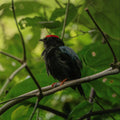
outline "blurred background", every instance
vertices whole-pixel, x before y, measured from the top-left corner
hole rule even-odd
[[[71,47],[79,56],[83,62],[84,66],[82,73],[82,77],[93,74],[97,72],[101,71],[108,67],[113,62],[113,58],[109,49],[104,40],[102,36],[87,14],[84,9],[88,7],[91,13],[98,24],[110,42],[119,60],[120,60],[120,14],[119,10],[120,6],[120,1],[106,0],[71,0],[70,2],[68,16],[65,31],[64,39],[65,45]],[[49,34],[53,34],[57,35],[61,37],[66,8],[67,0],[43,0],[15,0],[15,9],[17,20],[25,41],[26,50],[27,54],[27,59],[28,65],[33,73],[36,77],[42,87],[51,84],[56,81],[50,76],[50,77],[47,76],[45,68],[45,64],[41,55],[43,48],[43,44],[38,40]],[[22,58],[23,56],[23,50],[20,37],[14,20],[12,11],[11,6],[11,0],[0,0],[0,51],[3,51],[17,57]],[[106,82],[102,81],[106,78],[101,79],[96,82],[94,82],[83,84],[86,95],[89,96],[90,91],[91,87],[94,87],[99,97],[106,99],[105,100],[112,99],[108,102],[114,106],[106,105],[106,109],[107,108],[119,105],[118,99],[120,95],[118,95],[119,85],[120,75],[115,75],[117,76],[107,77],[110,79]],[[44,103],[49,106],[58,110],[63,111],[67,114],[81,101],[84,101],[82,97],[75,91],[70,88],[58,92],[42,100],[41,104]],[[19,72],[9,84],[0,99],[2,100],[14,97],[24,93],[32,90],[36,88],[32,80],[29,76],[26,70],[23,70]],[[0,54],[0,87],[1,89],[6,80],[20,65],[19,63],[12,59],[4,55]],[[27,119],[27,117],[33,109],[35,99],[30,99],[27,103],[23,102],[24,106],[21,106],[23,110],[27,108],[25,115],[18,119]],[[62,120],[62,118],[55,115],[46,111],[42,111],[39,116],[41,116],[39,120],[51,120],[58,119]],[[16,118],[18,120],[15,115],[20,113],[19,109],[20,105],[13,107],[10,112],[3,115],[3,118],[8,116],[11,120]],[[104,90],[106,91],[106,85],[108,88],[106,94]],[[115,94],[116,99],[111,95]],[[104,120],[105,120],[110,117],[105,117]],[[104,88],[101,90],[101,86]],[[105,105],[104,101],[103,103],[104,107]],[[29,112],[27,111],[29,108]]]

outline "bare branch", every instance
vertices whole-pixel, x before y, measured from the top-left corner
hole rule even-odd
[[[114,59],[114,63],[117,63],[118,61],[114,51],[111,46],[108,40],[103,32],[94,19],[91,14],[89,10],[88,9],[87,7],[86,9],[85,9],[88,14],[93,22],[96,26],[104,38],[106,42],[112,53]]]
[[[93,99],[95,98],[95,92],[93,87],[92,86],[89,99],[89,103],[93,103]],[[89,117],[85,120],[91,120],[91,118]],[[92,111],[92,109],[91,109],[89,113],[93,112]]]
[[[10,54],[6,53],[2,51],[0,51],[0,53],[13,59],[21,63],[22,63],[22,60]]]
[[[64,83],[67,83],[62,85],[63,86],[59,86],[55,88],[50,90],[43,93],[44,96],[51,94],[58,91],[68,87],[77,85],[83,83],[89,82],[94,80],[105,76],[110,75],[116,74],[120,72],[120,70],[116,68],[117,69],[110,70],[110,68],[108,69],[106,69],[104,73],[103,71],[93,75],[78,79],[69,81]]]
[[[92,103],[94,98],[95,98],[95,92],[93,87],[92,86],[89,99],[89,103]]]
[[[23,60],[26,61],[26,50],[23,36],[19,28],[18,23],[16,17],[16,15],[14,7],[14,0],[12,0],[12,7],[14,19],[18,30],[19,34],[20,35],[23,48]]]
[[[70,0],[68,0],[67,7],[66,8],[65,17],[64,21],[63,28],[61,35],[61,39],[63,40],[65,31],[65,28],[67,20],[68,12],[69,8]]]
[[[63,8],[61,4],[60,4],[58,0],[55,0],[55,2],[60,6],[58,7]]]
[[[39,103],[38,108],[40,108],[41,109],[52,113],[64,118],[65,118],[69,117],[64,113],[49,107],[44,105],[40,105]],[[24,104],[33,104],[33,102],[30,102],[28,101]]]
[[[12,7],[14,19],[19,33],[20,35],[23,48],[23,61],[26,61],[26,50],[23,36],[19,28],[16,17],[14,6],[14,0],[12,0]],[[42,93],[42,91],[40,86],[36,79],[30,70],[28,66],[25,67],[28,72],[34,81],[36,85],[40,91],[41,95]]]
[[[42,98],[38,97],[34,107],[34,109],[29,119],[30,120],[32,120],[33,117],[39,104],[39,103]]]
[[[79,120],[83,120],[88,117],[98,115],[102,115],[110,113],[113,113],[120,112],[120,108],[115,108],[113,109],[112,109],[100,111],[93,112],[86,114],[79,119]]]
[[[41,95],[42,95],[42,91],[40,86],[38,82],[33,74],[28,66],[25,67],[29,74],[31,76],[39,90]]]
[[[108,75],[118,74],[120,71],[118,68],[115,69],[109,68],[105,70],[96,74],[82,78],[74,80],[69,81],[62,85],[63,86],[59,86],[60,84],[61,83],[57,84],[58,87],[54,88],[53,89],[51,85],[49,86],[45,86],[47,87],[42,88],[42,92],[43,94],[41,95],[45,96],[49,95],[61,90],[66,88],[69,87],[83,83],[89,82]],[[0,108],[0,115],[2,114],[8,109],[18,103],[22,101],[33,97],[37,97],[40,96],[39,90],[35,90],[24,94],[20,96],[19,95],[17,100],[17,98],[12,100],[13,101],[10,101],[4,105]]]
[[[67,118],[67,115],[61,112],[47,106],[42,105],[38,105],[39,108],[53,113],[64,118]]]
[[[97,101],[95,99],[95,102],[98,106],[99,104],[99,107],[103,110],[105,110],[103,106]],[[115,120],[113,116],[112,115],[108,113],[108,117],[109,116],[114,120]],[[97,95],[96,94],[96,96],[97,96]]]
[[[27,65],[26,64],[25,67],[26,69],[34,81],[40,91],[41,91],[41,88],[39,84],[34,76]],[[0,51],[1,54],[5,55],[14,59],[23,64],[21,65],[24,66],[24,65],[22,65],[27,63],[23,63],[23,61],[16,57],[4,52]],[[1,96],[1,92],[0,94]],[[16,69],[16,71],[17,71],[17,70]]]
[[[19,96],[19,99],[15,99],[11,101],[10,101],[4,105],[0,108],[0,115],[6,111],[6,110],[19,103],[20,103],[20,102],[25,100],[36,96],[36,93],[32,92],[28,92],[30,93],[27,93],[23,95]]]
[[[20,72],[26,65],[26,63],[23,64],[11,74],[9,78],[8,78],[3,86],[0,91],[0,97],[4,91],[5,90],[7,86],[18,72]]]

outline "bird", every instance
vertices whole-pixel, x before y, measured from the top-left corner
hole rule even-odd
[[[53,76],[53,78],[58,80],[63,83],[64,83],[64,81],[68,80],[68,81],[76,79],[81,77],[82,62],[81,61],[76,53],[70,48],[64,45],[63,39],[62,41],[57,35],[48,35],[42,39],[39,40],[42,41],[44,45],[44,49],[41,55],[43,58],[45,62],[47,73],[49,75]],[[75,85],[77,86],[72,86],[73,89],[78,89],[81,95],[81,96],[85,96],[83,89],[81,85]]]

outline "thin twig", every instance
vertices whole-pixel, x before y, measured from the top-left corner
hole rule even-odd
[[[40,91],[41,94],[41,88],[39,84],[34,76],[30,70],[28,66],[25,67],[26,69],[29,73],[32,78]],[[15,60],[16,60],[21,63],[23,63],[23,61],[16,57],[4,52],[0,51],[0,53],[14,59]],[[23,64],[22,66],[24,66]]]
[[[14,100],[19,99],[21,98],[25,95],[25,96],[29,94],[34,94],[39,92],[39,89],[35,89],[37,90],[34,90],[25,94],[14,98],[4,101],[0,102],[0,105]],[[46,86],[41,88],[42,90],[42,92],[47,91],[53,88],[53,86],[52,88],[50,84],[49,86]]]
[[[103,106],[97,101],[95,99],[96,104],[100,106],[99,107],[103,110],[105,110]],[[114,120],[116,119],[112,116],[112,115],[108,113],[109,116]]]
[[[47,88],[47,87],[44,87],[47,91],[42,91],[42,95],[45,96],[47,96],[61,90],[66,88],[69,87],[83,83],[90,82],[99,78],[109,75],[118,74],[120,71],[117,67],[116,69],[109,68],[105,70],[103,70],[106,72],[103,72],[103,71],[98,73],[93,75],[78,79],[69,81],[62,85],[63,86],[59,86],[55,88],[54,87],[53,89],[51,85],[49,86],[48,87],[48,91]],[[11,107],[19,103],[20,103],[20,102],[33,97],[38,97],[40,95],[39,90],[35,90],[24,94],[20,96],[19,97],[18,95],[19,99],[17,99],[10,101],[4,105],[0,108],[0,115],[2,114]],[[52,89],[49,90],[49,89],[51,86]],[[60,85],[60,83],[58,84]]]
[[[26,61],[26,51],[24,39],[22,34],[19,28],[18,23],[16,17],[16,15],[14,7],[14,0],[12,0],[12,7],[14,19],[18,30],[19,34],[20,35],[23,48],[23,60]]]
[[[26,59],[26,52],[24,40],[23,36],[19,28],[16,17],[14,6],[14,1],[12,0],[12,7],[14,19],[19,33],[20,35],[23,48],[23,60],[25,63]],[[25,67],[26,69],[29,73],[32,78],[40,91],[41,95],[42,93],[42,91],[40,86],[36,79],[30,70],[28,66]]]
[[[38,105],[39,108],[53,113],[64,118],[67,118],[67,115],[64,113],[56,110],[47,106],[42,105]]]
[[[65,118],[69,117],[64,113],[54,109],[47,106],[38,104],[38,108],[40,108],[41,109],[52,113],[64,118]],[[27,101],[26,100],[25,105],[27,104],[31,104],[32,107],[34,104],[35,103]]]
[[[100,103],[99,102],[95,100],[95,102],[94,99],[96,95],[94,88],[91,88],[90,96],[89,101],[91,104],[93,101],[98,105],[99,105],[99,107],[103,110],[105,110],[103,106],[99,104]],[[115,120],[111,114],[107,114],[114,120]],[[91,116],[88,116],[86,120],[90,120],[91,118]],[[92,110],[88,113],[90,114],[92,111]]]
[[[39,89],[35,89],[37,90],[34,90],[19,96],[5,101],[0,102],[0,105],[6,103],[18,100],[24,98],[24,96],[28,96],[31,97],[31,95],[34,96],[32,95],[37,96],[37,94],[39,91]]]
[[[20,102],[25,100],[36,96],[36,93],[27,94],[27,93],[23,95],[20,95],[25,97],[20,97],[19,95],[19,99],[17,99],[10,101],[4,105],[0,108],[0,115],[1,115],[8,109],[19,103],[20,103]]]
[[[93,22],[96,26],[104,38],[106,42],[112,53],[114,60],[114,64],[118,62],[117,58],[114,51],[111,46],[108,40],[103,32],[94,19],[91,14],[89,10],[88,9],[87,7],[86,9],[85,9],[88,14]]]
[[[41,99],[42,98],[38,97],[35,104],[34,109],[29,119],[29,120],[33,120],[32,119],[35,113],[38,106]]]
[[[38,109],[37,112],[36,120],[39,120],[39,115],[40,109]]]
[[[9,78],[8,78],[3,86],[0,91],[0,97],[8,85],[17,73],[21,71],[26,65],[26,63],[23,64],[11,74]]]
[[[93,87],[92,86],[89,99],[89,103],[92,103],[94,98],[95,98],[95,92]]]
[[[31,76],[39,90],[41,95],[42,95],[42,91],[40,86],[38,82],[33,74],[28,66],[26,64],[26,67],[25,67],[29,74]]]
[[[93,87],[92,86],[89,99],[89,103],[93,103],[93,99],[95,98],[95,92]],[[85,120],[90,120],[92,118],[89,117]],[[92,109],[91,109],[89,113],[93,112],[92,111]]]
[[[55,2],[60,6],[58,7],[63,8],[61,4],[60,4],[58,0],[55,0]]]
[[[13,59],[21,63],[22,63],[22,60],[10,54],[6,53],[2,51],[0,51],[0,53]]]
[[[61,39],[63,40],[65,31],[65,27],[66,25],[67,19],[69,8],[70,0],[68,0],[67,6],[66,9],[64,21],[63,28],[61,35]]]
[[[116,108],[112,109],[100,111],[93,112],[86,114],[79,119],[80,120],[84,120],[86,118],[91,116],[102,115],[110,113],[120,112],[120,108]]]

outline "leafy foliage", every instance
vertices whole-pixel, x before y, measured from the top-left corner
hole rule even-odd
[[[119,35],[120,27],[119,28],[120,14],[119,9],[120,1],[118,0],[115,1],[111,0],[100,0],[102,1],[94,0],[90,0],[86,1],[82,0],[77,0],[70,3],[68,17],[66,27],[66,31],[64,40],[66,44],[75,50],[82,61],[83,65],[82,73],[82,77],[94,74],[108,68],[113,61],[113,57],[111,53],[107,44],[102,44],[103,38],[94,25],[87,14],[85,13],[84,8],[88,7],[96,21],[108,38],[112,47],[115,52],[118,59],[120,62],[120,33]],[[50,4],[48,1],[30,1],[32,0],[24,1],[20,0],[15,2],[15,10],[19,24],[25,40],[26,49],[27,53],[27,57],[28,65],[39,82],[42,87],[52,84],[55,80],[50,76],[47,76],[44,63],[40,56],[43,49],[42,43],[38,43],[39,39],[50,33],[51,34],[61,35],[64,18],[65,14],[66,7],[66,1],[59,0],[62,7],[59,6],[54,0],[50,0]],[[39,103],[63,112],[69,116],[68,120],[69,119],[78,119],[82,116],[88,113],[92,109],[93,111],[102,110],[101,106],[105,109],[109,109],[120,106],[119,100],[120,96],[119,92],[120,90],[120,84],[119,82],[120,78],[120,74],[112,75],[93,81],[89,83],[84,83],[83,86],[86,96],[89,97],[91,87],[95,88],[96,96],[95,100],[98,101],[92,104],[84,101],[77,91],[75,91],[70,88],[60,91],[52,95],[46,97]],[[23,56],[23,50],[19,36],[13,18],[11,7],[11,3],[4,1],[0,1],[1,4],[0,9],[0,49],[15,56],[22,58]],[[1,101],[10,99],[30,91],[36,89],[36,87],[33,81],[25,70],[23,70],[17,74],[7,88],[6,92],[8,92],[6,95],[5,92],[0,99]],[[2,115],[0,119],[23,120],[27,120],[32,112],[36,98],[31,98],[11,108]],[[0,54],[0,87],[1,89],[5,81],[10,75],[11,73],[19,67],[19,63],[7,57]],[[44,120],[51,120],[55,119],[59,120],[63,120],[63,118],[51,113],[45,111],[40,109],[40,118]],[[110,115],[108,114],[103,116],[98,116],[92,117],[92,120],[103,120],[112,119]],[[120,115],[118,114],[113,114],[115,119],[119,119]],[[37,111],[33,119],[35,120],[37,115]]]

